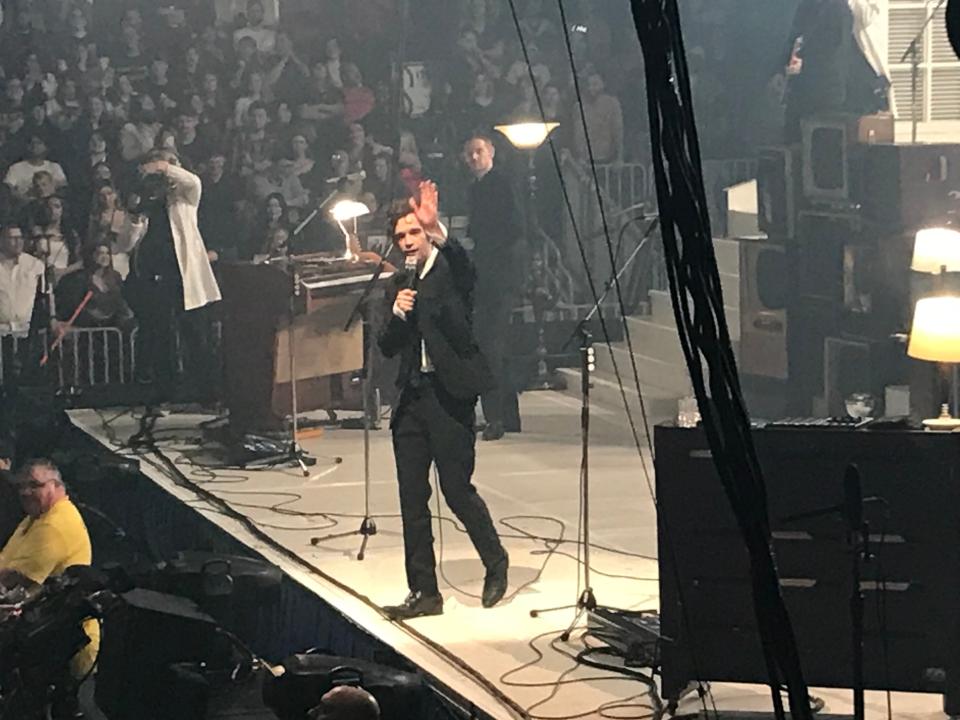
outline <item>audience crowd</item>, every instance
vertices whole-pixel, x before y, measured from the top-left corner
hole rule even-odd
[[[74,323],[80,326],[135,326],[123,286],[146,226],[138,212],[139,164],[152,149],[169,149],[203,181],[199,225],[212,260],[253,259],[290,250],[300,253],[334,249],[338,231],[319,218],[295,235],[294,230],[316,207],[327,209],[340,195],[361,199],[374,210],[370,226],[375,229],[390,200],[416,186],[422,175],[437,179],[455,210],[467,180],[459,155],[465,136],[506,120],[536,118],[537,105],[507,0],[426,0],[414,4],[385,0],[305,2],[266,0],[95,0],[5,0],[0,37],[0,335],[25,333],[34,312],[35,289],[51,290],[53,322],[71,319],[81,301],[89,295]],[[598,9],[596,2],[574,2],[571,39],[579,70],[586,117],[596,162],[615,163],[635,158],[629,148],[641,148],[642,111],[625,123],[622,104],[637,105],[639,49],[626,12]],[[586,158],[586,146],[555,6],[536,0],[516,0],[520,20],[547,118],[562,123],[555,141],[575,156]],[[403,71],[406,92],[400,92],[394,69],[402,46],[404,61],[421,64]],[[409,16],[401,24],[396,7],[405,5]]]

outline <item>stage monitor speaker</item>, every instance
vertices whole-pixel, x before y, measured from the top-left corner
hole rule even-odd
[[[944,222],[956,202],[950,195],[960,189],[960,144],[937,144],[897,145],[867,145],[864,159],[861,203],[865,219],[878,226],[878,231],[884,234],[894,234],[905,230],[912,231],[924,226]]]
[[[132,717],[141,720],[166,720],[167,667],[180,662],[203,662],[209,667],[229,666],[229,648],[217,633],[217,625],[211,617],[201,612],[192,601],[143,589],[136,589],[122,595],[123,603],[104,619],[95,693],[97,704],[110,720],[127,720]]]
[[[857,138],[856,129],[857,118],[843,115],[834,117],[805,118],[801,123],[802,183],[804,197],[811,202],[827,202],[849,201],[852,195],[850,164],[851,149]]]
[[[322,696],[336,685],[358,685],[372,694],[380,705],[382,720],[403,720],[422,717],[426,706],[426,686],[420,674],[405,672],[391,667],[357,659],[319,654],[297,654],[283,661],[283,675],[268,678],[263,690],[264,701],[281,720],[304,720],[307,711],[318,705]]]
[[[745,374],[784,380],[788,378],[787,347],[787,317],[786,308],[789,295],[789,287],[785,280],[790,275],[785,246],[761,241],[740,240],[740,317],[741,327],[739,361],[740,370]]]
[[[799,213],[797,241],[792,248],[795,259],[792,268],[796,275],[796,288],[799,295],[815,297],[843,304],[845,296],[845,248],[862,244],[863,239],[859,216],[855,213],[839,212],[804,211]]]
[[[788,146],[761,148],[759,152],[757,175],[758,213],[759,229],[771,237],[793,238],[795,234],[796,214],[796,203],[795,152],[793,148]]]

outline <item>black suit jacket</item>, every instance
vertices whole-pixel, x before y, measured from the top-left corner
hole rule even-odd
[[[469,232],[475,246],[473,253],[480,279],[481,291],[484,296],[515,292],[522,284],[526,269],[527,250],[524,235],[523,217],[517,197],[509,178],[495,167],[481,179],[469,185]]]
[[[457,399],[475,401],[477,396],[493,387],[494,379],[473,335],[472,324],[472,300],[476,274],[472,263],[461,245],[451,237],[440,251],[431,270],[418,284],[415,309],[404,319],[395,316],[391,310],[397,294],[406,279],[401,273],[394,277],[387,292],[388,320],[379,336],[379,346],[386,357],[402,356],[396,385],[402,389],[413,375],[420,371],[420,339],[424,341],[428,355],[435,369],[435,376],[447,393]]]

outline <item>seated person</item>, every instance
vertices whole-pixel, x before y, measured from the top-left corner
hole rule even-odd
[[[0,337],[8,334],[25,336],[29,330],[37,292],[38,280],[45,270],[44,265],[42,261],[24,253],[24,238],[21,228],[15,225],[0,226]]]
[[[289,230],[284,226],[280,225],[275,227],[268,231],[268,236],[253,257],[254,262],[261,263],[273,259],[286,257],[288,253]]]
[[[37,459],[28,462],[17,475],[17,485],[21,504],[26,515],[0,552],[0,585],[9,588],[44,583],[49,577],[61,575],[70,567],[80,565],[89,566],[92,561],[92,549],[86,526],[78,510],[69,498],[58,468],[50,460]],[[91,641],[75,655],[71,662],[70,673],[75,680],[83,679],[91,670],[98,653],[100,636],[98,623],[90,618],[84,624],[84,629]]]
[[[67,321],[89,291],[91,296],[73,324],[79,327],[115,327],[126,329],[133,325],[134,315],[122,294],[123,278],[112,266],[110,243],[103,240],[85,247],[82,270],[69,274],[56,287],[56,306],[59,321]]]
[[[30,192],[34,185],[34,174],[43,171],[49,173],[55,188],[60,189],[68,183],[60,165],[47,159],[48,147],[42,136],[33,134],[28,145],[27,158],[11,165],[6,174],[4,181],[13,191],[16,197],[23,201],[28,200]]]

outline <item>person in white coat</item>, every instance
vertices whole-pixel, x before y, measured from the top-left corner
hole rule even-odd
[[[160,150],[150,153],[140,168],[143,188],[139,211],[146,217],[147,228],[134,253],[128,282],[132,303],[139,320],[137,356],[137,369],[140,380],[157,382],[158,399],[169,399],[175,377],[175,328],[180,315],[187,313],[180,324],[184,349],[197,355],[196,346],[203,343],[203,323],[191,322],[190,313],[222,299],[211,265],[211,259],[199,230],[197,214],[202,188],[201,178],[182,168],[173,152]]]

